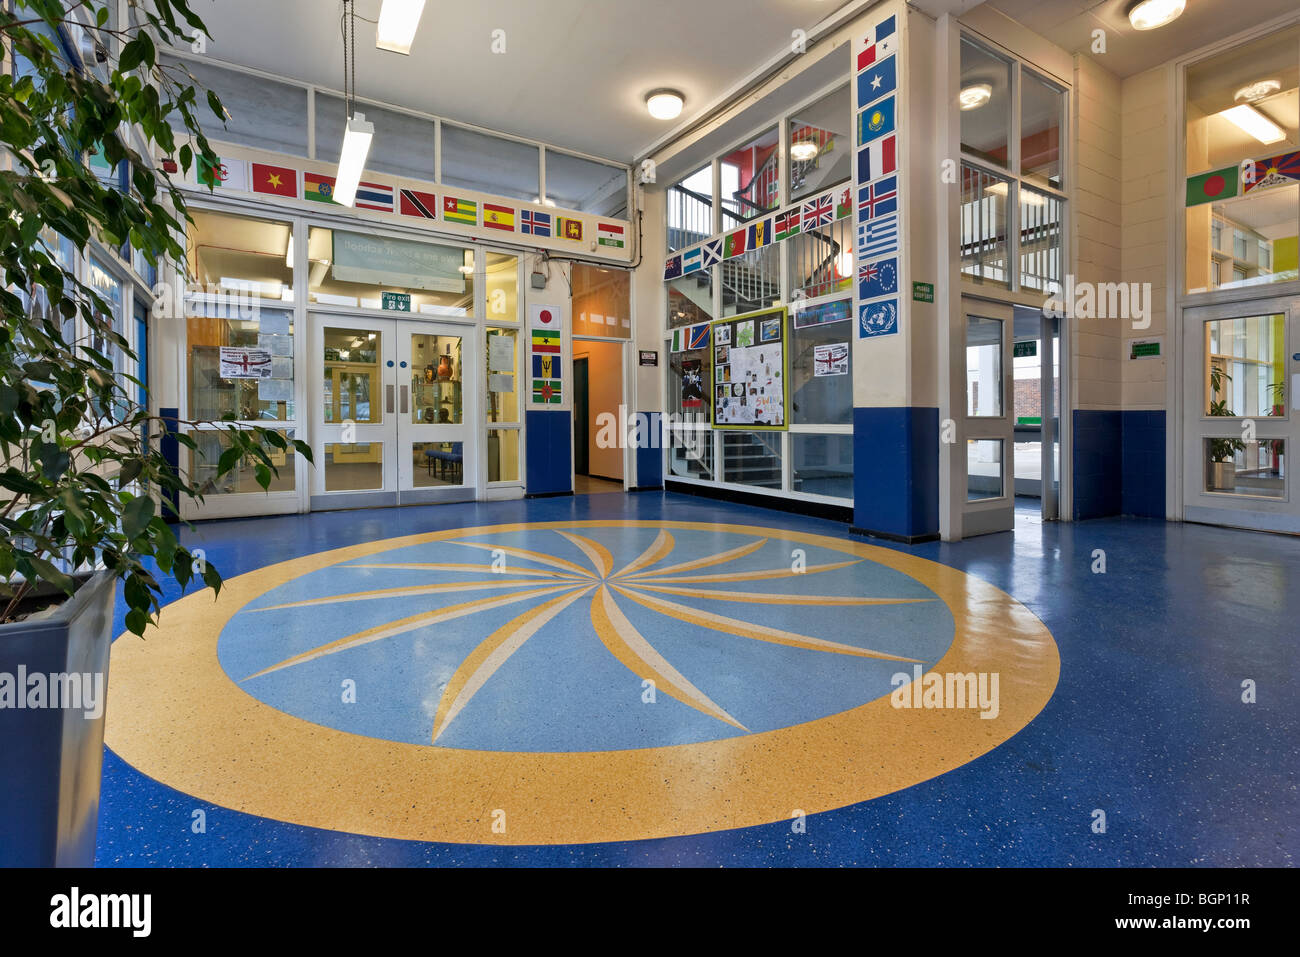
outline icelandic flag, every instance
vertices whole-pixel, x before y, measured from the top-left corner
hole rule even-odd
[[[702,247],[697,247],[682,254],[682,275],[686,275],[701,269],[702,261]]]
[[[863,186],[859,190],[859,222],[864,222],[877,216],[897,212],[897,176],[891,176]]]
[[[521,212],[521,233],[542,237],[551,237],[551,214],[524,209]]]
[[[394,187],[385,185],[363,182],[358,185],[355,197],[354,206],[358,208],[385,212],[390,213],[394,212]]]
[[[896,293],[898,288],[897,261],[896,258],[873,263],[863,263],[859,268],[858,276],[859,282],[859,299],[865,300]]]
[[[896,160],[896,136],[890,135],[861,148],[858,153],[858,179],[860,183],[865,183],[895,172],[897,167]]]
[[[858,135],[858,144],[862,146],[893,132],[895,128],[895,98],[891,96],[864,110],[859,114]]]
[[[898,213],[891,213],[858,225],[857,254],[864,259],[873,259],[880,256],[898,252]]]
[[[875,64],[857,76],[857,99],[859,106],[868,104],[896,90],[896,58],[890,57]]]

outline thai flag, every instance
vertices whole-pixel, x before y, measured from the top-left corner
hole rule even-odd
[[[550,237],[552,227],[551,214],[524,209],[521,213],[521,233],[542,237]]]
[[[394,187],[385,185],[365,182],[359,184],[355,198],[354,206],[358,208],[392,213],[394,209]]]

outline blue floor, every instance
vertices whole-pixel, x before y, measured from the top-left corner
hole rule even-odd
[[[1004,589],[1035,612],[1053,633],[1061,655],[1060,683],[1038,719],[1001,747],[942,776],[876,800],[810,817],[803,835],[784,822],[737,831],[620,844],[526,847],[429,844],[349,835],[277,822],[215,807],[163,786],[106,752],[97,857],[99,866],[526,865],[1041,865],[1074,866],[1293,865],[1300,846],[1300,703],[1295,668],[1300,616],[1300,542],[1294,538],[1148,520],[1114,519],[1072,524],[1039,524],[1022,508],[1016,533],[899,549],[961,569]],[[509,522],[601,518],[752,523],[844,537],[844,525],[671,494],[639,493],[486,504],[343,512],[205,523],[184,536],[228,577],[323,549],[419,532]],[[1256,682],[1258,703],[1242,703],[1242,681]],[[206,812],[206,834],[190,830],[195,810]],[[1106,833],[1091,830],[1097,808],[1106,813]],[[1106,572],[1094,573],[1098,548],[1104,552]]]

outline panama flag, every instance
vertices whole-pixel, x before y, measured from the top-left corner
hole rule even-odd
[[[857,56],[857,71],[864,71],[879,59],[889,56],[897,50],[896,18],[892,15],[875,27],[874,31],[868,31],[861,39]]]
[[[362,182],[358,186],[354,202],[356,208],[392,213],[394,209],[394,187],[386,185]]]
[[[897,212],[897,176],[891,176],[877,182],[868,184],[859,189],[859,223],[883,214]]]
[[[890,135],[868,145],[858,151],[858,179],[861,184],[896,172],[896,136]]]
[[[859,74],[857,78],[857,99],[860,106],[865,105],[896,90],[896,58],[888,57]]]
[[[551,237],[551,214],[529,210],[521,210],[521,233],[542,237]]]
[[[682,254],[682,276],[700,270],[702,266],[702,247],[697,247]]]
[[[436,219],[437,209],[437,200],[435,194],[402,188],[399,194],[399,212],[403,215],[429,219]]]

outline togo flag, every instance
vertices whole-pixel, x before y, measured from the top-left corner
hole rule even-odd
[[[1188,178],[1186,189],[1186,206],[1192,206],[1236,196],[1238,192],[1238,166],[1231,166]]]

